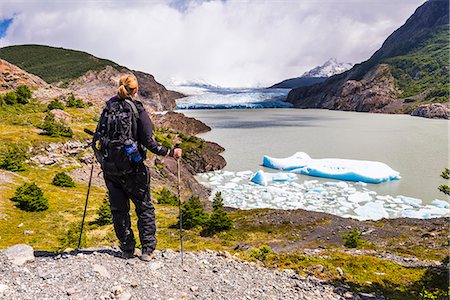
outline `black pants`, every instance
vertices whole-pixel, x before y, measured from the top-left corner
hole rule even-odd
[[[104,174],[104,178],[108,189],[109,194],[110,206],[116,235],[120,242],[120,247],[122,251],[130,251],[134,249],[135,245],[135,241],[131,225],[129,212],[130,208],[130,198],[135,205],[138,218],[138,224],[139,235],[143,251],[153,251],[156,246],[156,238],[155,236],[156,230],[154,206],[151,202],[149,188],[150,180],[150,176],[148,167],[141,163],[137,168],[135,173],[120,176]]]

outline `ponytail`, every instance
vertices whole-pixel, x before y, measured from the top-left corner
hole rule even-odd
[[[119,83],[119,87],[117,93],[118,97],[121,99],[125,99],[130,98],[134,91],[138,86],[138,83],[136,77],[132,75],[125,75],[120,78]]]

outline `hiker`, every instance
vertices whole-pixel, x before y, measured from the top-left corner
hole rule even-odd
[[[133,75],[125,75],[120,78],[117,95],[108,100],[102,113],[94,135],[93,144],[94,151],[103,171],[105,181],[108,191],[111,211],[116,235],[119,240],[123,259],[135,257],[135,240],[131,226],[129,211],[131,199],[135,205],[138,218],[137,222],[142,249],[142,254],[138,257],[145,261],[151,260],[154,256],[153,252],[156,246],[156,230],[154,206],[151,202],[149,189],[150,179],[149,169],[144,163],[146,156],[146,148],[157,155],[173,157],[177,159],[181,157],[182,153],[181,149],[177,148],[171,150],[157,143],[152,136],[152,123],[141,102],[133,100],[138,91],[138,81]]]

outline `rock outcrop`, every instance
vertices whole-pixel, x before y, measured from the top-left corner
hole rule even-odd
[[[0,59],[0,92],[6,91],[13,90],[19,85],[24,84],[32,88],[48,88],[49,86],[46,82],[37,76],[31,74],[8,62],[4,60]]]
[[[432,35],[438,31],[441,33],[448,31],[449,15],[449,1],[431,0],[420,6],[407,22],[388,37],[379,50],[375,52],[369,60],[354,66],[351,70],[331,77],[327,80],[312,86],[298,88],[291,91],[286,100],[298,108],[321,108],[367,112],[396,113],[403,112],[405,107],[409,105],[400,98],[401,91],[398,81],[403,80],[398,71],[399,65],[393,66],[389,59],[409,55],[410,63],[421,58],[415,58],[413,54],[419,49],[426,52],[427,43],[436,43]],[[448,66],[440,66],[441,69],[427,72],[438,72],[448,79]],[[429,85],[429,89],[434,88],[435,81]],[[423,77],[412,76],[413,80]],[[445,42],[438,45],[445,48]],[[442,47],[442,53],[446,53]],[[425,117],[429,114],[421,114]],[[435,116],[440,114],[430,114]]]
[[[429,104],[421,105],[414,109],[411,113],[412,116],[416,116],[435,119],[449,119],[450,115],[450,111],[448,107],[445,105],[437,103],[433,103],[435,104]]]
[[[167,128],[171,130],[176,132],[180,132],[187,135],[194,135],[210,131],[212,129],[204,123],[194,118],[188,117],[181,113],[171,111],[163,114],[152,114],[151,117],[152,121],[156,127],[161,128]]]

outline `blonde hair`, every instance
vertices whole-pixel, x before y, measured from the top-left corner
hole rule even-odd
[[[138,83],[136,77],[132,75],[125,75],[120,78],[119,83],[119,87],[117,93],[118,97],[122,99],[125,99],[130,98],[134,91],[138,86]]]

